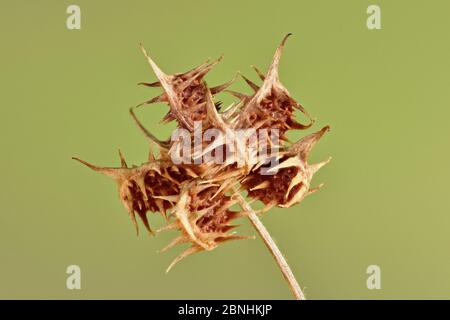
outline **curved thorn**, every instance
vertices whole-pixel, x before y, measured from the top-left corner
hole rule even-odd
[[[186,242],[186,240],[183,236],[179,236],[175,238],[172,241],[164,247],[162,249],[158,250],[158,253],[163,253],[175,246],[182,243]]]
[[[299,129],[303,130],[308,128],[312,126],[315,122],[317,120],[311,117],[311,116],[303,106],[294,100],[292,98],[292,101],[294,105],[294,107],[304,114],[309,119],[309,123],[305,125],[299,123]]]
[[[247,78],[242,74],[240,74],[241,76],[250,87],[256,92],[259,90],[259,86],[257,85]]]
[[[149,87],[161,87],[161,83],[158,81],[150,83],[144,82],[139,82],[138,85],[141,85]]]
[[[210,90],[213,95],[218,93],[224,90],[229,86],[235,82],[237,78],[239,73],[237,73],[231,80],[227,82],[217,86],[211,88]]]
[[[119,157],[120,157],[121,167],[123,168],[127,168],[127,164],[125,159],[120,149],[118,149]]]
[[[276,50],[271,64],[268,70],[265,81],[266,82],[278,81],[278,72],[279,64],[283,49],[288,37],[292,35],[292,33],[288,33],[283,39],[282,41]]]
[[[143,106],[141,105],[146,105],[155,103],[160,102],[164,102],[165,100],[165,95],[163,94],[160,95],[155,97],[151,99],[145,101],[135,106],[137,108]]]
[[[196,67],[195,67],[188,71],[187,72],[175,74],[176,76],[180,76],[191,77],[193,76],[200,71],[210,62],[211,58],[208,58],[202,63]]]
[[[255,71],[261,80],[263,81],[265,80],[265,76],[256,66],[252,65],[251,66]]]
[[[209,88],[205,85],[206,89],[205,100],[206,98],[206,107],[207,115],[211,123],[216,127],[221,129],[225,131],[226,129],[226,125],[218,112],[212,99],[212,95]]]
[[[201,251],[202,250],[198,247],[197,247],[191,246],[193,247],[190,247],[184,251],[172,261],[172,262],[166,270],[166,274],[167,273],[173,268],[173,266],[188,256],[194,253]]]
[[[321,168],[325,165],[329,163],[331,161],[332,157],[330,156],[325,160],[318,163],[317,163],[310,165],[309,166],[310,171],[314,174],[315,173]]]
[[[183,87],[185,88],[189,86],[193,81],[202,79],[212,68],[222,60],[223,56],[223,53],[221,56],[209,64],[205,66],[186,81],[183,83]]]
[[[224,90],[224,92],[228,93],[237,98],[243,100],[249,99],[250,97],[250,96],[231,90]]]
[[[330,126],[327,125],[320,130],[303,138],[291,146],[290,149],[291,154],[297,154],[302,160],[306,160],[315,144],[316,144],[323,135],[330,130]]]
[[[157,138],[145,128],[139,120],[134,113],[133,108],[130,108],[129,111],[136,124],[147,138],[151,141],[158,145],[159,147],[163,149],[167,149],[169,148],[169,144],[166,142],[161,141]]]
[[[93,170],[101,173],[116,179],[120,177],[124,172],[124,168],[101,167],[91,164],[81,159],[76,157],[72,157],[72,159],[78,161]]]

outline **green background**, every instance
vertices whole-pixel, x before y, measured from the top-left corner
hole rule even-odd
[[[210,86],[231,79],[238,70],[256,81],[251,64],[266,70],[277,44],[287,32],[292,32],[282,59],[280,74],[283,83],[317,120],[315,130],[328,123],[333,129],[317,146],[311,158],[314,162],[333,155],[333,161],[315,176],[314,183],[326,182],[325,188],[291,209],[274,209],[262,219],[282,249],[309,299],[450,298],[450,225],[449,178],[450,59],[448,1],[120,1],[0,1],[1,108],[0,271],[0,298],[108,298],[193,299],[240,298],[291,299],[291,294],[269,253],[259,239],[231,242],[211,252],[191,256],[165,275],[165,269],[181,248],[162,254],[155,253],[175,235],[168,233],[152,238],[143,233],[138,238],[119,199],[113,182],[71,160],[74,155],[100,165],[118,165],[117,147],[122,149],[129,163],[141,164],[147,157],[147,142],[131,121],[127,108],[159,93],[158,89],[135,86],[140,81],[156,80],[137,46],[141,41],[161,68],[169,73],[184,71],[209,58],[225,54],[224,60],[206,77]],[[168,107],[158,104],[138,110],[138,115],[159,138],[167,138],[174,126],[158,124]],[[66,290],[66,266],[77,263],[82,268],[82,290]],[[366,29],[367,6],[374,3],[382,7],[382,31]],[[73,2],[81,7],[82,30],[66,29],[66,7]],[[382,290],[366,289],[366,267],[373,264],[382,267]],[[240,234],[254,235],[247,220],[241,220]],[[232,89],[251,92],[240,80]],[[152,214],[151,223],[158,227],[163,219]],[[218,98],[227,103],[233,100],[224,94]],[[294,140],[303,133],[290,135]]]

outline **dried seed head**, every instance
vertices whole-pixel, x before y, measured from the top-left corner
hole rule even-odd
[[[184,181],[188,181],[196,176],[195,169],[188,166],[176,166],[167,161],[153,161],[137,166],[131,168],[127,168],[124,158],[121,156],[122,167],[117,168],[111,167],[98,167],[78,158],[74,158],[94,170],[111,177],[115,180],[118,186],[119,196],[123,204],[127,210],[138,232],[138,227],[135,216],[137,213],[147,230],[152,233],[147,217],[147,212],[161,212],[166,218],[168,210],[172,209],[179,199],[180,186]]]
[[[130,114],[149,142],[159,150],[157,157],[150,148],[148,161],[138,166],[129,167],[119,151],[121,167],[99,167],[75,158],[92,169],[113,178],[118,186],[119,196],[137,229],[136,213],[148,231],[152,232],[147,217],[147,212],[160,212],[168,223],[157,231],[178,230],[180,235],[160,251],[166,250],[180,243],[190,243],[189,247],[173,261],[168,270],[179,261],[196,252],[212,250],[225,241],[247,238],[233,234],[233,220],[247,214],[242,211],[234,211],[236,186],[241,184],[241,188],[247,190],[249,197],[262,201],[267,210],[273,206],[289,207],[301,201],[307,195],[319,189],[310,187],[312,177],[316,171],[329,160],[309,166],[307,159],[313,146],[329,128],[325,127],[321,130],[304,138],[289,147],[286,146],[285,132],[290,129],[306,129],[312,125],[313,121],[301,105],[294,100],[280,82],[278,72],[280,58],[288,34],[277,49],[266,75],[254,68],[263,83],[259,86],[243,76],[242,77],[255,93],[248,95],[226,90],[240,100],[219,113],[219,103],[214,101],[214,95],[225,90],[235,79],[210,89],[203,78],[221,59],[211,62],[207,61],[189,72],[167,75],[161,70],[142,48],[144,54],[159,81],[141,84],[148,87],[162,87],[163,93],[141,104],[164,102],[171,108],[162,121],[176,120],[180,128],[188,129],[193,137],[195,121],[201,121],[203,132],[211,127],[225,133],[231,129],[278,129],[282,145],[274,145],[266,135],[270,148],[275,150],[279,164],[272,169],[273,175],[264,175],[258,170],[268,158],[255,163],[244,157],[244,166],[238,166],[234,158],[226,156],[221,164],[210,161],[198,164],[194,161],[177,165],[171,158],[179,146],[175,141],[161,141],[145,128],[130,108]],[[202,140],[203,151],[193,153],[190,160],[195,160],[208,152],[224,151],[228,147],[222,137],[210,143]],[[294,109],[298,109],[309,118],[310,124],[299,124],[294,119]],[[237,152],[246,147],[245,142]]]

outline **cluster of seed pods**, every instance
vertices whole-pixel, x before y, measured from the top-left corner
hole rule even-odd
[[[163,93],[139,105],[161,102],[168,104],[169,110],[162,122],[177,121],[178,126],[194,135],[196,123],[200,123],[203,131],[213,128],[222,132],[252,128],[257,130],[262,129],[277,130],[280,143],[274,145],[266,138],[272,152],[269,157],[276,157],[277,165],[268,169],[263,175],[260,168],[269,158],[250,161],[248,156],[244,156],[244,165],[237,165],[235,156],[220,163],[210,161],[181,163],[173,162],[173,153],[177,150],[178,142],[170,139],[163,141],[159,140],[141,124],[132,107],[130,114],[138,126],[158,152],[153,152],[151,146],[148,161],[138,166],[129,166],[119,151],[121,167],[98,167],[78,158],[74,158],[96,171],[111,177],[116,181],[120,198],[138,231],[137,215],[150,233],[155,233],[150,226],[147,216],[148,212],[160,212],[167,224],[155,232],[167,230],[178,230],[180,234],[161,251],[166,250],[178,244],[186,243],[191,244],[170,265],[167,271],[180,260],[193,253],[212,250],[224,241],[247,238],[234,233],[233,220],[246,215],[245,209],[233,210],[239,203],[236,198],[244,190],[249,198],[261,201],[265,206],[260,214],[275,206],[289,207],[302,201],[304,197],[318,190],[322,186],[311,187],[312,177],[328,160],[312,165],[308,164],[308,156],[315,143],[329,130],[327,126],[295,143],[288,143],[285,133],[291,129],[303,130],[311,127],[314,122],[302,106],[292,98],[286,88],[280,83],[278,72],[280,59],[288,34],[280,44],[265,75],[255,68],[262,82],[260,86],[242,76],[254,92],[250,95],[226,89],[237,79],[209,88],[203,78],[222,58],[212,62],[208,61],[187,72],[173,75],[164,74],[142,47],[143,52],[158,80],[152,83],[140,83],[146,87],[162,87]],[[214,96],[221,92],[226,92],[237,98],[237,102],[222,111],[218,102],[214,102]],[[297,123],[294,118],[295,109],[301,111],[310,121],[306,124]],[[227,147],[225,140],[217,139],[209,146],[209,151]],[[195,153],[191,155],[193,161],[204,154]]]

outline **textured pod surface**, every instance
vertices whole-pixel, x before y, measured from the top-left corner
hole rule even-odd
[[[290,147],[287,151],[281,153],[281,157],[278,165],[269,169],[268,171],[274,171],[273,175],[268,174],[262,175],[259,171],[255,171],[249,174],[242,183],[242,187],[248,191],[249,197],[260,200],[265,204],[269,206],[290,207],[304,199],[304,197],[318,190],[322,185],[312,188],[310,186],[313,175],[323,166],[330,161],[330,158],[318,164],[308,165],[307,158],[314,144],[322,137],[325,132],[329,130],[329,127],[324,127],[323,129],[302,139],[298,142]]]

